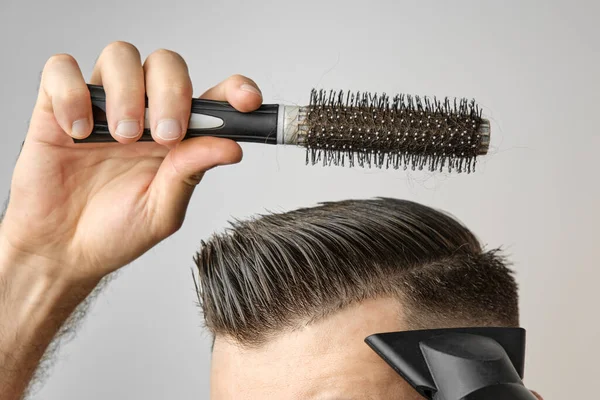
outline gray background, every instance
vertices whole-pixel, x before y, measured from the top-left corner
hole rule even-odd
[[[471,227],[488,246],[504,245],[515,264],[521,288],[522,323],[529,330],[527,384],[552,399],[588,398],[589,384],[597,381],[600,331],[600,318],[597,313],[599,268],[595,250],[599,243],[598,117],[599,53],[598,2],[548,1],[374,1],[368,2],[286,1],[238,2],[212,1],[105,0],[101,2],[0,0],[0,114],[2,125],[0,148],[0,193],[9,191],[11,173],[36,95],[39,74],[48,56],[64,51],[77,57],[87,78],[102,47],[119,39],[136,43],[144,56],[161,47],[178,51],[188,60],[197,94],[232,73],[245,73],[262,86],[266,102],[305,103],[312,87],[475,97],[492,121],[493,151],[480,162],[478,174],[463,176],[340,168],[305,167],[302,149],[245,145],[243,163],[211,172],[199,188],[182,231],[124,270],[98,299],[75,339],[63,347],[51,376],[34,399],[208,399],[209,339],[201,328],[202,319],[195,305],[190,268],[200,240],[225,226],[227,220],[268,210],[281,211],[322,201],[385,195],[407,198],[450,211]]]

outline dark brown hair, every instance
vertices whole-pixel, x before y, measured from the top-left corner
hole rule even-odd
[[[462,326],[519,326],[517,285],[504,259],[497,250],[484,251],[478,240],[467,228],[447,214],[413,202],[387,198],[324,203],[314,208],[305,208],[285,213],[264,215],[245,221],[234,221],[230,229],[205,241],[195,259],[199,273],[198,295],[207,326],[214,334],[222,334],[244,345],[258,346],[280,332],[295,329],[365,299],[384,297],[397,298],[403,305],[405,322],[411,329]]]

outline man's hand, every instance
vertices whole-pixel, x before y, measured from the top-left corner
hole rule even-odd
[[[162,49],[150,55],[142,66],[138,50],[130,44],[117,42],[104,49],[92,74],[91,83],[105,86],[107,102],[107,116],[112,136],[122,144],[74,144],[72,138],[84,138],[90,134],[93,122],[90,95],[76,61],[68,55],[58,55],[51,58],[44,68],[38,99],[32,118],[29,132],[14,173],[10,201],[0,235],[12,249],[19,253],[41,257],[49,261],[40,273],[76,280],[98,279],[137,258],[153,246],[179,229],[194,188],[206,171],[216,166],[239,162],[242,156],[241,148],[233,141],[214,138],[198,138],[179,143],[186,130],[191,108],[192,86],[185,61],[175,53]],[[234,76],[203,94],[204,98],[228,101],[240,111],[250,111],[259,107],[262,101],[260,92],[253,81],[242,76]],[[134,143],[142,133],[145,107],[143,98],[147,92],[152,134],[156,143]]]
[[[175,53],[163,50],[152,53],[143,65],[136,47],[119,41],[104,49],[92,74],[91,83],[105,86],[107,114],[111,134],[120,143],[100,144],[74,144],[72,138],[84,138],[90,134],[93,126],[90,94],[76,61],[68,55],[55,55],[46,64],[27,136],[14,172],[9,203],[5,217],[0,226],[0,400],[15,400],[20,398],[48,344],[69,315],[104,276],[127,264],[180,228],[192,193],[206,171],[216,166],[239,162],[242,156],[241,148],[234,141],[205,137],[182,141],[191,111],[192,86],[185,61]],[[260,106],[262,97],[254,82],[242,76],[234,76],[204,93],[203,98],[227,101],[240,111],[252,111]],[[135,143],[143,132],[146,93],[148,97],[152,136],[155,143]]]

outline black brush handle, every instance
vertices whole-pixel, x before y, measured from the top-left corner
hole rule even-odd
[[[239,112],[228,103],[201,99],[192,99],[190,125],[196,116],[204,116],[213,117],[223,122],[219,126],[206,128],[191,128],[187,130],[184,139],[195,137],[207,136],[231,139],[240,142],[250,142],[268,144],[277,144],[277,136],[279,105],[275,104],[263,105],[257,110],[249,113]],[[83,143],[116,142],[109,132],[108,123],[106,119],[106,99],[104,87],[95,85],[87,85],[90,91],[94,115],[94,128],[91,135],[85,139],[75,139],[75,143]],[[149,128],[145,128],[139,141],[153,141]],[[146,109],[149,101],[146,97]]]

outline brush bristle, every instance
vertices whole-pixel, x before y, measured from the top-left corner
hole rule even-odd
[[[481,111],[474,101],[464,99],[442,100],[400,94],[391,98],[385,94],[338,92],[313,89],[309,105],[306,110],[304,144],[307,148],[307,163],[315,164],[321,162],[325,165],[345,165],[367,167],[441,171],[472,172],[475,168],[483,137],[478,130],[483,121]]]

